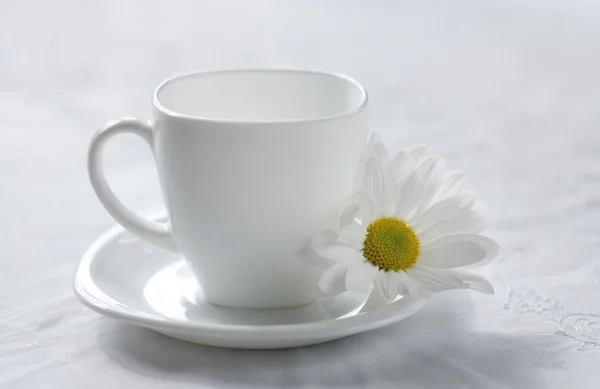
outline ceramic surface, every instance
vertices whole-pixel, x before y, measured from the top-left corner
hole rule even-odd
[[[214,346],[240,348],[282,348],[320,343],[385,326],[399,321],[413,314],[425,304],[425,300],[401,299],[381,310],[358,314],[364,302],[364,296],[350,293],[334,297],[322,298],[302,307],[294,309],[265,310],[224,308],[207,303],[190,267],[177,255],[148,244],[118,226],[101,236],[88,250],[82,259],[75,276],[74,289],[77,296],[84,304],[100,313],[120,319],[182,340]]]
[[[344,76],[319,72],[292,70],[237,70],[197,73],[174,77],[161,84],[153,95],[154,122],[125,119],[109,123],[94,135],[89,151],[88,168],[92,184],[102,204],[121,225],[141,238],[182,255],[203,285],[206,299],[223,306],[250,308],[284,308],[302,306],[314,300],[318,274],[295,257],[296,250],[319,228],[320,224],[352,190],[357,160],[364,151],[367,131],[367,93],[357,82]],[[169,223],[157,223],[142,218],[129,211],[113,194],[104,176],[102,166],[102,149],[111,136],[129,132],[142,137],[153,150],[169,215]]]

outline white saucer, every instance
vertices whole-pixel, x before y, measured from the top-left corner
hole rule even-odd
[[[426,300],[402,298],[386,307],[369,313],[358,313],[364,302],[364,296],[348,293],[334,297],[322,298],[302,308],[281,310],[252,310],[223,308],[212,305],[202,300],[202,292],[186,263],[177,256],[144,242],[118,226],[99,237],[85,253],[75,275],[74,286],[75,294],[87,306],[100,313],[186,341],[221,347],[244,348],[281,348],[307,345],[325,342],[385,326],[399,321],[413,314],[425,304]]]

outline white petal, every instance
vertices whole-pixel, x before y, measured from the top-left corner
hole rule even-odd
[[[401,151],[395,155],[393,161],[388,164],[385,170],[386,188],[388,194],[383,212],[387,215],[393,215],[395,211],[396,201],[400,196],[400,189],[413,169],[413,163],[407,152]]]
[[[343,205],[339,214],[339,219],[338,230],[341,231],[346,227],[357,222],[355,220],[359,209],[359,205],[355,203],[351,203],[346,205]]]
[[[403,190],[403,195],[399,200],[401,204],[402,212],[402,219],[410,219],[410,215],[415,215],[420,208],[428,206],[431,200],[437,192],[441,183],[441,176],[443,172],[443,160],[437,156],[431,156],[426,158],[415,172],[414,179],[412,175],[407,181],[405,186],[414,185],[414,187]]]
[[[387,165],[389,161],[388,153],[385,147],[382,143],[380,143],[376,145],[374,151],[380,162],[383,166]]]
[[[419,294],[419,286],[417,282],[413,279],[404,271],[401,271],[397,273],[400,279],[401,287],[400,293],[403,295],[415,296]]]
[[[353,292],[359,293],[363,293],[367,291],[377,275],[378,268],[363,260],[362,262],[358,262],[348,265],[348,270],[346,274],[346,289]]]
[[[432,205],[416,218],[412,226],[415,231],[422,231],[439,221],[452,218],[456,216],[463,211],[473,208],[474,202],[474,194],[471,192],[461,192],[446,198]]]
[[[406,151],[400,151],[395,155],[393,160],[386,166],[386,179],[390,182],[396,182],[400,184],[406,180],[409,175],[414,169],[414,163],[412,159]]]
[[[322,256],[315,252],[309,244],[304,246],[303,246],[298,250],[296,251],[296,255],[297,259],[312,267],[317,268],[326,269],[336,264],[336,262],[328,258]]]
[[[427,170],[432,168],[436,161],[434,158],[427,158],[417,169],[413,164],[412,169],[406,179],[402,184],[398,191],[398,196],[396,199],[395,216],[400,219],[404,220],[414,209],[414,199],[418,198],[420,189],[419,185],[422,180],[423,175]]]
[[[380,271],[377,276],[375,283],[377,283],[388,300],[393,300],[397,297],[401,290],[402,285],[401,280],[399,273],[405,274],[403,271],[399,272],[389,271]]]
[[[493,240],[485,236],[474,234],[456,234],[446,236],[429,243],[422,245],[419,259],[419,263],[428,266],[436,268],[448,268],[478,265],[479,266],[485,265],[497,256],[499,249],[498,244]]]
[[[317,252],[320,252],[324,250],[329,246],[337,244],[338,240],[338,235],[334,232],[330,230],[326,230],[319,233],[312,237],[309,244],[311,248]]]
[[[420,178],[418,171],[413,171],[408,177],[399,189],[397,197],[395,200],[395,211],[394,213],[395,217],[403,221],[409,213],[410,214],[414,209],[411,204],[408,200],[412,198],[413,194],[416,190]]]
[[[426,145],[420,145],[412,147],[408,150],[408,154],[412,157],[413,157],[415,161],[419,162],[423,159],[424,159],[427,153],[427,149]]]
[[[375,212],[375,207],[372,199],[364,192],[356,192],[346,200],[346,205],[340,214],[340,219],[339,226],[340,230],[352,223],[358,223],[365,226],[371,223],[374,218]]]
[[[329,296],[338,294],[342,293],[346,291],[345,282],[345,278],[348,267],[347,265],[339,265],[328,269],[322,274],[318,284],[320,289],[324,294]]]
[[[361,225],[355,223],[347,226],[343,229],[340,232],[339,238],[341,242],[345,243],[354,248],[360,251],[363,247],[366,236],[366,229]]]
[[[380,285],[376,284],[372,287],[364,305],[361,310],[361,312],[370,312],[386,306],[392,302],[393,300],[388,299],[385,295],[381,289]]]
[[[468,288],[485,294],[494,295],[494,288],[490,281],[478,274],[472,272],[468,272],[463,270],[451,270],[452,274],[456,276],[462,280],[466,284]]]
[[[388,152],[383,143],[378,143],[374,145],[373,144],[373,148],[370,152],[370,155],[376,157],[379,162],[382,166],[384,166],[388,164],[389,160]]]
[[[433,244],[424,245],[421,249],[418,263],[435,268],[446,269],[460,267],[474,264],[487,258],[488,254],[487,248],[494,243],[491,239],[482,236],[474,235],[469,235],[471,238],[477,236],[478,238],[466,240],[460,239],[460,235],[451,235],[438,240]],[[482,241],[481,245],[478,241]]]
[[[383,142],[380,136],[377,132],[374,131],[370,133],[367,146],[367,151],[370,155],[374,154],[374,151],[377,145],[383,144]]]
[[[374,157],[370,157],[367,161],[366,166],[366,170],[364,179],[360,187],[360,191],[365,193],[373,200],[376,211],[380,210],[383,203],[384,196],[386,195],[385,186],[385,179],[382,166]]]
[[[377,158],[379,162],[383,165],[387,164],[389,158],[387,149],[386,149],[382,140],[380,136],[377,132],[372,132],[369,138],[367,149],[367,156],[369,157],[373,156]]]
[[[436,197],[437,199],[441,199],[459,192],[465,190],[467,182],[466,176],[463,172],[459,171],[452,171],[445,174],[441,187]]]
[[[368,161],[372,160],[382,168],[388,163],[389,159],[388,153],[378,133],[372,132],[369,137],[365,155],[360,157],[357,167],[354,184],[355,191],[365,190],[367,184],[372,181],[372,177],[368,177],[374,173],[369,166],[370,162]]]
[[[441,291],[453,289],[464,289],[465,286],[461,279],[456,276],[449,271],[430,268],[422,265],[417,264],[406,270],[407,275],[419,284],[419,292],[426,294],[436,293]]]
[[[466,233],[477,233],[482,231],[486,227],[485,219],[482,214],[471,210],[465,211],[453,218],[440,221],[423,231],[418,233],[417,234],[422,245],[432,242],[445,236]]]
[[[361,156],[359,159],[355,175],[354,185],[354,189],[355,191],[359,191],[362,187],[366,174],[366,162],[367,158],[365,156]]]
[[[417,216],[421,214],[423,210],[430,206],[432,201],[439,189],[442,183],[442,179],[445,168],[445,161],[440,157],[433,156],[431,158],[435,161],[431,169],[425,171],[419,184],[419,196],[416,200],[416,208],[414,216]]]
[[[317,235],[311,239],[310,245],[316,253],[326,258],[344,263],[364,260],[361,253],[357,250],[351,247],[339,243],[337,234],[336,234],[331,231],[326,231]]]

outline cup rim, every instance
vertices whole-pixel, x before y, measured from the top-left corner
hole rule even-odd
[[[360,83],[353,78],[342,73],[314,70],[279,68],[235,68],[231,69],[195,71],[177,74],[166,79],[159,84],[154,91],[152,97],[152,104],[158,111],[170,117],[201,122],[237,124],[265,124],[298,123],[306,123],[337,119],[351,116],[363,110],[367,105],[369,98],[367,91]],[[358,105],[353,108],[337,114],[325,116],[294,119],[255,120],[241,119],[227,119],[206,117],[186,114],[170,110],[161,103],[158,96],[162,89],[174,81],[185,78],[206,74],[231,73],[237,72],[262,72],[267,73],[272,72],[297,73],[317,75],[335,78],[351,84],[358,89],[361,95],[361,99]]]

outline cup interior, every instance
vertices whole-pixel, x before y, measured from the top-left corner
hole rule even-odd
[[[154,97],[155,106],[160,110],[170,115],[182,117],[217,121],[264,122],[315,120],[351,114],[366,105],[367,96],[363,87],[355,81],[345,76],[320,72],[289,70],[234,70],[197,73],[174,77],[166,81],[157,88]]]

